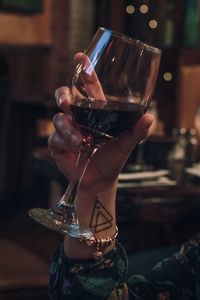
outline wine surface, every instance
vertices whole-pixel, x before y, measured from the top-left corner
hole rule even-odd
[[[80,100],[75,100],[70,106],[72,113],[74,122],[83,135],[92,137],[95,143],[101,143],[106,142],[106,140],[115,138],[121,133],[125,131],[131,127],[135,125],[139,118],[143,115],[145,111],[145,107],[143,105],[134,103],[117,101],[108,101],[100,100],[82,99]]]

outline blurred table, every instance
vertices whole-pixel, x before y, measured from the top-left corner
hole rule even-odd
[[[142,195],[145,197],[149,197],[158,196],[162,197],[171,196],[192,196],[192,195],[196,196],[200,195],[200,185],[199,185],[189,182],[186,181],[182,183],[166,184],[162,184],[158,183],[158,185],[156,181],[155,181],[148,182],[138,182],[120,183],[118,187],[118,192],[121,193],[126,194],[127,196],[135,194],[136,195]]]
[[[200,227],[200,183],[187,180],[187,176],[184,181],[179,183],[169,178],[162,178],[133,181],[119,181],[117,197],[117,217],[119,221],[119,228],[122,227],[121,239],[127,250],[134,251],[134,250],[139,251],[151,248],[181,243],[187,239],[197,231]]]

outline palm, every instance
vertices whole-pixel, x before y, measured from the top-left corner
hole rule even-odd
[[[106,185],[111,183],[117,179],[118,175],[127,159],[134,146],[146,137],[148,133],[148,130],[152,121],[152,115],[145,114],[138,122],[133,128],[132,132],[122,134],[119,139],[115,140],[104,145],[99,148],[92,158],[88,166],[84,175],[81,183],[81,187],[85,188],[93,186],[101,188]],[[71,179],[75,169],[78,154],[69,149],[65,150],[67,151],[62,151],[54,157],[61,172],[69,179]]]
[[[123,165],[126,160],[126,154],[122,154],[117,146],[117,142],[110,142],[98,149],[90,161],[85,173],[82,179],[81,184],[81,188],[87,188],[92,186],[102,188],[102,186],[109,184],[113,182],[117,179],[119,173]],[[77,159],[77,155],[70,153],[65,152],[57,161],[57,163],[60,170],[68,179],[71,179],[73,172],[74,172]],[[58,163],[61,161],[63,163]]]

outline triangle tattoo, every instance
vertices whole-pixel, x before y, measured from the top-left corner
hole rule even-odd
[[[111,227],[113,218],[106,208],[100,202],[97,197],[96,200],[95,205],[93,209],[90,225],[90,228],[94,230],[95,233],[102,231]]]

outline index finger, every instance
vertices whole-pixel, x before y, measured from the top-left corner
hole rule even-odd
[[[84,54],[80,52],[74,56],[74,60],[78,70],[79,67],[81,72],[80,77],[84,86],[85,89],[89,97],[94,98],[100,100],[106,100],[102,87],[94,68],[94,64],[87,55]]]

